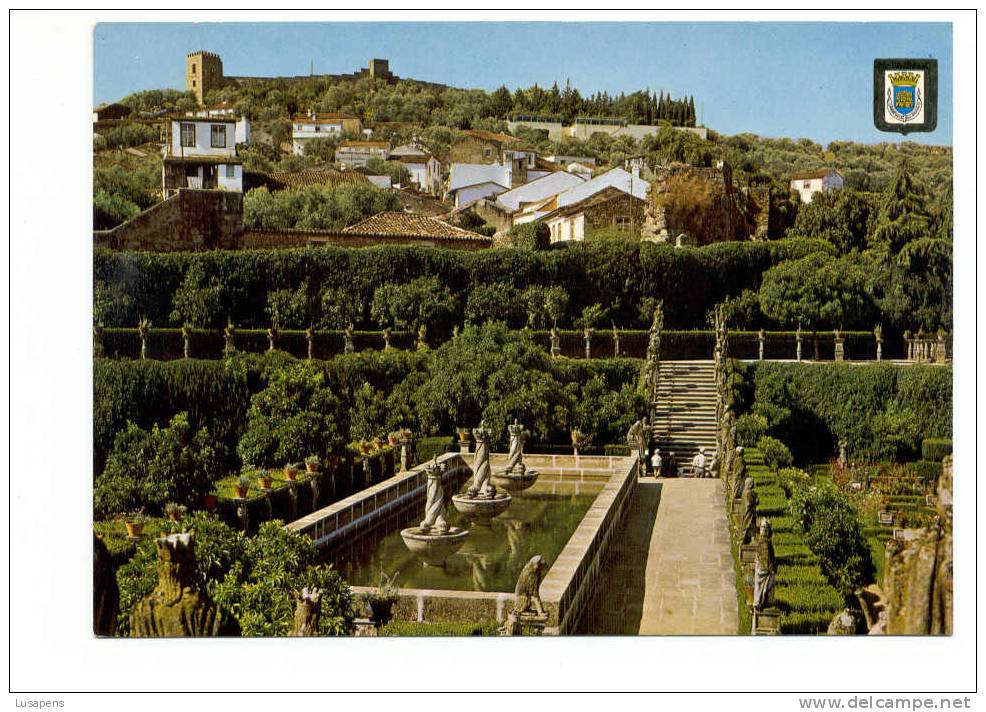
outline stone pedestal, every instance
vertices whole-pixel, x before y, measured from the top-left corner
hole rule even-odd
[[[543,635],[548,619],[548,614],[540,615],[526,613],[520,614],[510,612],[500,631],[501,635],[506,636],[538,636]]]
[[[845,360],[844,345],[844,338],[840,337],[836,337],[835,341],[834,354],[835,361],[840,362]]]
[[[752,610],[752,635],[780,635],[780,610],[774,606],[760,611]]]
[[[740,547],[740,554],[741,564],[746,565],[751,565],[755,564],[756,560],[758,546],[755,544],[742,544]]]
[[[357,618],[353,620],[354,626],[354,637],[377,637],[378,633],[377,628],[371,620],[367,618]]]

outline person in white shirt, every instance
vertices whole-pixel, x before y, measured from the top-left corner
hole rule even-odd
[[[706,465],[705,448],[699,448],[698,454],[693,458],[692,463],[695,472],[695,476],[700,477],[706,477]]]
[[[661,476],[662,460],[659,448],[655,448],[655,451],[651,459],[652,470],[655,478],[659,477]]]

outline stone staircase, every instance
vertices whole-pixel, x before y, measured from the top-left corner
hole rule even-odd
[[[707,448],[707,456],[715,451],[716,435],[716,399],[714,361],[660,361],[657,402],[652,404],[651,418],[653,438],[656,446],[661,449],[662,455],[672,451],[680,465],[689,463],[701,446]]]

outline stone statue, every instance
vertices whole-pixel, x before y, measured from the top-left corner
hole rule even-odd
[[[765,331],[761,328],[758,332],[758,360],[762,361],[764,357],[765,335]]]
[[[267,331],[267,336],[269,344],[269,351],[275,351],[275,341],[277,334],[277,327],[272,325]]]
[[[417,350],[426,350],[429,348],[426,340],[427,334],[427,327],[424,323],[418,327],[416,346]]]
[[[444,463],[437,463],[437,456],[428,468],[427,474],[425,518],[420,524],[420,530],[424,533],[431,533],[441,535],[448,534],[450,527],[447,520],[447,515],[441,476],[445,467]]]
[[[192,330],[190,325],[186,323],[181,326],[181,333],[183,340],[183,357],[187,359],[191,358],[191,340]]]
[[[776,574],[776,566],[774,549],[772,541],[772,528],[768,518],[764,517],[760,519],[760,525],[754,571],[754,581],[753,604],[754,610],[760,611],[773,605]]]
[[[509,447],[508,462],[504,472],[511,474],[522,474],[526,471],[526,467],[523,462],[523,448],[526,441],[530,434],[519,422],[516,418],[514,423],[507,426],[510,438]]]
[[[453,339],[458,337],[460,332],[459,326],[460,325],[457,324],[453,325],[452,337]]]
[[[594,333],[594,329],[590,328],[584,329],[585,353],[585,359],[591,359],[591,343],[592,337]]]
[[[138,332],[141,344],[140,351],[140,358],[146,360],[148,356],[148,346],[149,334],[151,323],[146,318],[142,318],[138,325]]]
[[[235,329],[231,320],[230,320],[224,330],[224,351],[227,356],[231,355],[235,350]]]
[[[390,345],[391,330],[389,326],[383,329],[384,351],[390,350],[391,346]]]
[[[620,334],[618,329],[614,323],[613,330],[614,352],[614,357],[618,358],[620,355],[620,349],[621,345]]]
[[[119,606],[119,591],[111,555],[102,540],[94,534],[93,539],[94,554],[93,565],[93,630],[96,636],[114,636]]]
[[[534,555],[520,572],[516,586],[513,613],[519,616],[528,615],[542,616],[546,615],[539,593],[540,585],[549,568],[541,555]]]
[[[310,325],[306,330],[307,352],[307,357],[310,361],[313,357],[314,337],[315,335],[313,327]]]
[[[647,453],[649,442],[649,429],[647,417],[645,416],[632,424],[627,434],[627,442],[631,449],[636,450],[636,455],[639,469],[646,468],[647,462]]]
[[[354,353],[353,332],[353,324],[348,322],[344,329],[344,353]]]
[[[319,635],[318,630],[321,608],[321,591],[316,588],[309,590],[306,586],[295,598],[295,604],[293,628],[289,636],[296,637],[314,637]]]
[[[467,495],[474,498],[478,497],[491,498],[496,495],[496,489],[490,481],[491,471],[489,460],[490,450],[489,452],[490,432],[485,426],[485,421],[481,421],[480,426],[472,430],[476,443],[476,450],[473,465],[474,476],[472,485],[467,490]]]
[[[649,332],[648,344],[646,358],[644,365],[644,387],[648,398],[648,402],[652,404],[656,401],[658,389],[659,365],[660,357],[661,335],[664,321],[663,308],[663,302],[659,301],[655,307],[651,326]]]
[[[560,339],[560,335],[556,326],[552,326],[550,333],[550,337],[551,341],[550,352],[553,357],[561,356]]]
[[[830,622],[826,632],[827,635],[855,635],[857,631],[857,624],[856,617],[851,609],[845,608],[840,613],[836,614]]]
[[[743,502],[742,516],[740,525],[741,539],[742,544],[749,544],[753,542],[756,535],[756,517],[758,502],[758,496],[755,491],[754,486],[754,481],[752,477],[746,477],[744,481],[742,498]]]
[[[98,324],[93,324],[93,352],[94,358],[102,358],[105,354],[103,340],[104,331],[102,326]]]
[[[200,637],[239,634],[238,626],[234,619],[223,619],[218,608],[205,591],[199,589],[195,563],[195,531],[167,535],[156,539],[158,558],[158,583],[154,590],[136,605],[131,616],[131,637]]]
[[[746,478],[746,468],[744,452],[744,448],[738,445],[735,450],[735,455],[733,459],[732,471],[733,495],[733,499],[739,499],[743,497]]]
[[[838,446],[839,449],[838,453],[837,464],[840,470],[845,470],[848,465],[847,449],[845,440],[839,439]]]
[[[802,358],[802,333],[800,323],[797,328],[795,333],[796,343],[796,360],[801,362]]]

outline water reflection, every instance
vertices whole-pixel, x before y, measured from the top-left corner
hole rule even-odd
[[[543,486],[540,482],[529,490],[515,494],[509,509],[492,521],[490,526],[475,526],[453,508],[449,508],[450,524],[469,528],[470,535],[460,551],[449,558],[444,569],[426,566],[406,548],[399,534],[401,527],[415,525],[421,516],[420,504],[396,514],[379,526],[325,552],[322,558],[335,564],[345,580],[354,585],[377,585],[381,569],[389,574],[397,572],[399,586],[409,588],[511,592],[521,568],[535,554],[541,554],[551,565],[569,539],[598,492],[602,484],[581,483],[579,488],[547,482]]]

